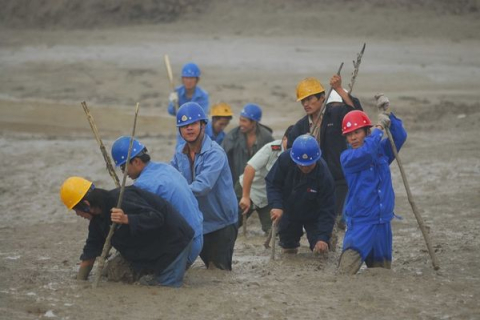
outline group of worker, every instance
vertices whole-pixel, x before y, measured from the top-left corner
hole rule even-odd
[[[247,103],[239,114],[239,125],[225,134],[224,130],[234,115],[229,104],[221,103],[212,106],[209,119],[209,97],[207,92],[199,87],[200,70],[195,63],[187,63],[182,70],[182,84],[169,97],[168,112],[176,117],[177,144],[170,164],[152,161],[145,145],[124,135],[114,142],[111,152],[115,164],[135,182],[132,186],[125,187],[120,208],[116,205],[121,187],[110,191],[94,187],[92,182],[80,177],[70,177],[62,185],[60,195],[64,204],[79,216],[89,220],[89,230],[77,278],[86,281],[96,258],[100,255],[112,222],[117,225],[110,244],[119,252],[108,264],[124,267],[118,279],[148,285],[181,286],[185,272],[199,256],[208,269],[232,270],[232,261],[239,225],[256,210],[263,230],[268,235],[273,223],[276,227],[280,246],[285,254],[296,254],[305,230],[310,249],[315,253],[325,253],[335,248],[335,226],[346,230],[339,265],[339,273],[355,274],[364,262],[369,267],[390,267],[392,256],[392,235],[390,222],[394,216],[394,196],[389,167],[394,158],[389,139],[381,139],[388,128],[391,132],[398,150],[407,138],[401,121],[390,111],[388,98],[382,95],[377,97],[377,104],[381,112],[374,126],[357,99],[344,89],[339,74],[330,79],[331,93],[328,98],[319,79],[307,78],[299,82],[296,89],[297,98],[307,115],[287,129],[281,140],[274,140],[270,128],[261,123],[262,109],[257,104]],[[108,273],[112,280],[118,272]]]

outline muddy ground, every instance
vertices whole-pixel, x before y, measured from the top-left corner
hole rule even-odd
[[[0,319],[313,319],[480,319],[480,222],[480,166],[477,129],[480,122],[480,44],[478,10],[414,5],[421,2],[400,1],[401,6],[379,5],[379,1],[317,3],[313,1],[230,1],[210,1],[203,10],[188,10],[172,23],[136,25],[132,24],[74,29],[58,25],[44,29],[4,27],[0,29]],[[114,187],[79,102],[87,101],[108,151],[117,136],[131,132],[135,102],[141,103],[137,137],[150,148],[153,160],[168,161],[173,154],[174,123],[166,111],[169,87],[162,56],[169,53],[177,79],[182,64],[190,60],[198,62],[203,73],[200,85],[210,92],[211,102],[227,101],[237,114],[245,102],[255,102],[264,107],[264,123],[272,127],[276,137],[303,115],[302,107],[295,101],[295,83],[307,76],[317,76],[325,85],[342,61],[346,63],[342,73],[345,87],[350,79],[351,63],[365,41],[367,47],[354,91],[374,119],[373,94],[384,91],[397,115],[403,119],[409,135],[401,154],[414,198],[425,220],[442,269],[434,271],[404,189],[396,163],[391,165],[396,193],[396,213],[404,219],[394,221],[394,258],[392,270],[363,269],[354,277],[337,276],[335,270],[340,252],[331,252],[328,257],[311,255],[305,242],[296,258],[277,254],[277,260],[271,262],[257,218],[249,219],[248,236],[239,235],[235,249],[233,272],[207,272],[199,260],[187,273],[183,289],[155,288],[103,282],[98,289],[91,289],[91,282],[74,281],[88,223],[64,209],[58,194],[61,183],[70,175],[83,175],[105,189]],[[476,1],[463,1],[467,5],[476,7]]]

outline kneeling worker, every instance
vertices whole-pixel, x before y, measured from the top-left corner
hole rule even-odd
[[[335,211],[334,182],[327,165],[321,157],[321,152],[316,139],[307,134],[296,138],[291,149],[287,152],[282,153],[266,177],[268,202],[272,209],[270,213],[272,221],[278,226],[278,232],[280,239],[279,245],[283,248],[284,253],[297,253],[303,231],[305,228],[311,251],[318,253],[324,253],[329,251],[328,245],[335,221]]]
[[[92,182],[80,177],[70,177],[63,184],[60,191],[60,197],[67,208],[75,211],[77,215],[90,221],[88,236],[81,257],[81,264],[77,279],[86,280],[93,266],[96,257],[100,256],[112,222],[119,225],[111,240],[112,245],[130,265],[137,276],[146,275],[139,279],[140,284],[178,287],[182,285],[194,232],[184,219],[168,202],[153,194],[133,186],[125,188],[123,197],[122,208],[115,208],[120,192],[120,187],[110,191],[95,188]]]

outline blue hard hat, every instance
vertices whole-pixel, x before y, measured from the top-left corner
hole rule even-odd
[[[187,102],[182,105],[179,109],[177,113],[177,122],[176,126],[179,127],[185,126],[192,123],[203,120],[207,123],[208,119],[202,107],[198,103],[194,102]]]
[[[258,105],[250,103],[245,105],[240,114],[240,116],[247,118],[254,121],[260,122],[262,117],[262,111],[261,109]]]
[[[292,160],[296,163],[301,166],[308,166],[314,163],[320,159],[321,155],[321,151],[317,142],[315,138],[308,134],[304,134],[296,138],[294,142],[290,151],[290,155]]]
[[[120,166],[126,163],[130,142],[131,137],[127,136],[120,136],[114,143],[111,150],[111,154],[116,166]],[[144,150],[145,146],[135,139],[134,139],[130,158],[132,159]]]
[[[200,68],[194,63],[190,62],[186,64],[185,64],[182,69],[182,77],[200,77],[201,73]]]

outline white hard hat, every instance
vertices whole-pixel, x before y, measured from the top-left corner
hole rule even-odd
[[[343,102],[343,101],[340,95],[334,90],[332,90],[329,97],[327,101],[327,104],[334,102]],[[343,89],[346,93],[348,91],[344,89]]]

